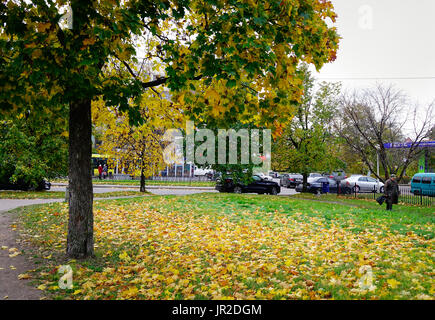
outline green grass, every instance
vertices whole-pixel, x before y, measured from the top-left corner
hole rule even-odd
[[[58,199],[65,198],[65,192],[59,191],[0,191],[0,199]],[[94,193],[94,198],[106,198],[111,197],[132,196],[141,196],[145,194],[150,194],[147,192],[144,193],[136,191],[113,191],[115,192],[98,193]]]
[[[83,261],[71,261],[64,256],[67,221],[67,206],[59,203],[20,209],[20,228],[28,241],[35,247],[42,266],[37,270],[50,274],[37,277],[54,297],[73,299],[118,299],[122,298],[155,299],[210,299],[214,298],[263,299],[433,299],[435,291],[434,265],[435,209],[398,205],[391,212],[370,201],[341,199],[345,204],[325,203],[288,197],[226,194],[196,194],[187,196],[161,196],[97,201],[94,206],[95,224],[96,258]],[[65,263],[71,264],[75,273],[76,288],[81,291],[75,295],[70,291],[61,291],[55,287],[59,276],[48,272]],[[373,270],[375,290],[369,292],[358,290],[359,271],[362,266],[371,266]],[[167,281],[174,275],[175,269],[178,275],[174,283]],[[128,289],[132,288],[140,290],[129,296]],[[122,260],[123,253],[128,254],[129,260]],[[44,255],[52,255],[51,259],[43,259]]]
[[[338,196],[335,194],[324,194],[318,195],[310,193],[298,193],[300,194],[291,195],[291,197],[299,199],[309,199],[321,201],[325,201],[345,203],[350,205],[361,206],[369,208],[379,208],[380,206],[375,200],[372,193],[364,193],[358,194],[355,198],[354,194],[350,195],[342,195]],[[420,206],[419,197],[415,196],[405,196],[399,198],[399,207]],[[423,200],[423,206],[431,208],[435,207],[435,197],[431,198],[427,197]],[[382,194],[376,194],[375,198],[379,197]],[[386,204],[384,203],[381,207],[385,208]],[[392,206],[396,209],[396,204]]]

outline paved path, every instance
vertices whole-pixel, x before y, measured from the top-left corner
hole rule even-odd
[[[146,186],[146,190],[151,193],[158,195],[186,195],[205,192],[210,193],[215,193],[217,192],[214,187],[199,187],[177,186]],[[119,191],[138,191],[140,186],[113,185],[94,185],[93,187],[94,193],[114,192]],[[298,193],[293,189],[281,187],[281,191],[280,196],[285,196],[292,195]],[[57,183],[53,184],[50,191],[60,191],[65,192],[66,184]]]
[[[19,280],[18,275],[26,273],[27,271],[36,268],[33,264],[25,255],[21,254],[14,257],[9,256],[15,252],[19,252],[23,249],[19,242],[17,231],[12,229],[13,221],[14,218],[11,213],[4,212],[0,212],[0,300],[39,300],[42,296],[42,291],[36,289],[30,286],[30,280]],[[17,251],[9,251],[9,249],[13,250]]]

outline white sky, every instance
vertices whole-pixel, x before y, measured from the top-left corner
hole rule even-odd
[[[339,33],[342,38],[336,61],[324,66],[316,77],[320,80],[332,81],[336,78],[343,83],[345,89],[369,87],[379,83],[394,84],[405,92],[413,100],[425,105],[435,100],[435,0],[332,0],[338,17],[336,25]],[[411,80],[407,79],[369,80],[351,80],[347,78],[403,78],[428,77],[432,79],[425,79]]]

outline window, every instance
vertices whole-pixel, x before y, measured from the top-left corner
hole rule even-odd
[[[421,183],[421,178],[420,177],[416,177],[414,178],[413,178],[412,182],[415,183]]]
[[[253,176],[253,180],[256,181],[261,181],[261,178],[258,176]]]
[[[431,184],[431,179],[432,181],[431,177],[423,177],[422,179],[422,183],[425,184]]]
[[[372,178],[367,178],[368,182],[377,183],[377,180]]]
[[[358,181],[363,182],[367,182],[367,178],[365,177],[360,177],[358,180]]]

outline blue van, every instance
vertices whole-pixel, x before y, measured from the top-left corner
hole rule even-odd
[[[418,195],[435,196],[435,173],[419,173],[414,175],[411,181],[411,193]]]

